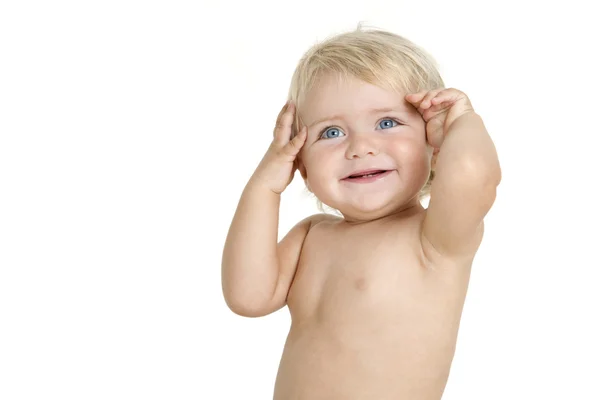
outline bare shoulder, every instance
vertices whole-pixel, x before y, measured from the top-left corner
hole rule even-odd
[[[277,245],[278,273],[278,277],[276,289],[270,306],[267,312],[271,312],[280,308],[285,304],[289,290],[295,274],[301,252],[306,238],[310,230],[323,222],[340,220],[340,218],[329,214],[320,213],[309,216],[300,221],[290,229]]]
[[[309,216],[310,222],[310,226],[311,228],[321,223],[326,222],[332,223],[339,222],[343,220],[341,217],[330,214],[322,213],[318,213],[320,214],[315,214],[310,217]]]
[[[333,223],[343,219],[330,214],[318,213],[305,218],[296,224],[279,243],[277,250],[282,272],[286,279],[290,279],[290,275],[295,269],[299,260],[300,254],[306,238],[310,231],[317,226],[326,223]]]
[[[324,222],[335,222],[343,220],[343,219],[334,215],[323,213],[317,213],[309,216],[300,221],[295,225],[291,228],[286,237],[294,238],[297,239],[303,236],[306,236],[310,230],[312,228]],[[281,244],[286,240],[285,238],[279,243]]]

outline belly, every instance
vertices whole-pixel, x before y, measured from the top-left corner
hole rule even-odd
[[[307,280],[297,282],[295,295],[288,304],[292,318],[292,324],[282,356],[275,389],[275,400],[360,399],[385,399],[439,400],[444,390],[454,354],[465,291],[422,280],[417,276],[389,272],[385,279],[351,275],[322,280],[313,285]]]
[[[445,346],[439,341],[432,343],[428,340],[404,334],[402,324],[395,324],[398,328],[392,328],[394,324],[392,320],[390,326],[380,332],[358,328],[345,327],[346,332],[321,323],[292,326],[283,353],[275,387],[275,400],[362,399],[387,399],[440,400],[446,383],[455,346]]]

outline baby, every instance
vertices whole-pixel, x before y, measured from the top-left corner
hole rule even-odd
[[[466,93],[445,87],[432,57],[404,37],[380,30],[359,29],[341,34],[313,46],[301,59],[293,76],[288,101],[278,116],[272,143],[244,189],[224,246],[222,265],[223,294],[228,307],[237,314],[249,317],[265,316],[287,305],[291,316],[291,326],[283,352],[274,389],[275,400],[367,400],[439,400],[444,392],[454,355],[461,316],[469,282],[471,266],[483,237],[483,220],[493,204],[502,175],[495,147],[480,117],[473,108]],[[297,169],[308,188],[320,202],[338,211],[340,216],[320,212],[297,223],[278,244],[278,217],[281,194],[291,182]],[[426,209],[420,203],[428,195],[430,200]]]

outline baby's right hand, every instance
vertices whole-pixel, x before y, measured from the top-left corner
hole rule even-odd
[[[291,140],[293,117],[294,117],[295,107],[292,103],[287,103],[279,113],[274,131],[274,139],[262,160],[254,173],[252,178],[256,180],[277,194],[281,194],[293,179],[297,165],[295,161],[297,156],[305,142],[307,134],[307,128],[303,127],[301,131]]]

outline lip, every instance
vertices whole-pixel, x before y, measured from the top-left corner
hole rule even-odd
[[[342,178],[343,180],[347,179],[351,176],[356,175],[362,175],[378,171],[390,171],[383,168],[374,168],[370,169],[362,170],[357,170],[353,172],[352,172],[348,175],[346,177]]]
[[[382,179],[386,177],[393,172],[393,170],[371,169],[372,170],[359,171],[351,174],[347,177],[342,179],[342,181],[352,183],[370,183]],[[386,171],[375,176],[367,177],[355,178],[349,179],[349,176],[353,175],[369,173],[376,171]]]

